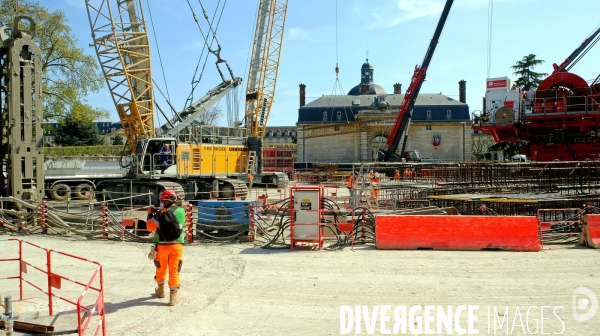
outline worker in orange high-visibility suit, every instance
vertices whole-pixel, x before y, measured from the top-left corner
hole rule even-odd
[[[400,179],[400,174],[399,170],[395,170],[394,179],[395,181],[399,181]]]
[[[253,175],[250,173],[247,174],[247,178],[249,181],[249,189],[252,189],[253,181]]]
[[[372,190],[372,195],[376,198],[378,197],[380,182],[379,173],[377,172],[375,172],[373,178],[371,179],[371,183],[373,191]]]
[[[357,182],[358,174],[359,173],[355,172],[350,175],[350,176],[347,183],[347,187],[349,191],[350,196],[349,199],[349,205],[354,206],[355,204],[355,199]]]
[[[185,220],[185,210],[177,206],[175,203],[178,197],[174,191],[170,190],[166,190],[161,193],[159,198],[162,204],[160,209],[153,208],[148,209],[148,215],[147,228],[150,232],[154,232],[153,240],[154,244],[153,249],[149,255],[149,258],[153,259],[156,267],[155,280],[157,284],[155,291],[156,295],[160,298],[165,298],[165,283],[168,271],[169,275],[168,284],[170,291],[170,299],[168,305],[173,306],[180,302],[177,293],[180,287],[179,277],[182,265],[183,246],[185,234],[184,226]],[[159,232],[159,216],[168,211],[172,212],[180,226],[181,234],[172,240],[164,241],[160,238]]]

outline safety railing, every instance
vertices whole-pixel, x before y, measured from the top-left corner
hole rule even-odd
[[[146,222],[146,216],[142,216],[147,212],[147,209],[151,206],[141,206],[139,207],[123,207],[120,214],[122,226],[121,236],[121,240],[125,242],[125,231],[127,231],[138,236],[149,236],[151,232],[147,229]]]
[[[537,209],[538,226],[542,243],[556,243],[569,242],[578,238],[583,226],[583,211],[578,208],[558,208],[554,209]]]
[[[223,201],[215,200],[201,200],[197,201],[190,201],[191,204],[196,203],[197,205],[193,211],[190,205],[191,215],[188,220],[191,227],[188,233],[196,237],[220,241],[227,240],[246,238],[250,240],[254,240],[256,227],[257,205],[256,201],[239,201],[227,200]]]
[[[191,125],[178,132],[178,137],[180,141],[189,143],[202,144],[215,144],[238,145],[246,146],[247,138],[245,130],[238,128],[221,127],[208,125]]]
[[[581,113],[598,112],[600,108],[598,104],[592,96],[577,96],[573,95],[565,97],[559,96],[558,95],[554,97],[534,98],[531,101],[533,108],[533,115],[559,114],[576,113]],[[551,94],[556,94],[556,92],[552,92]]]
[[[125,230],[137,236],[150,236],[152,232],[147,229],[146,218],[147,211],[150,206],[142,206],[138,207],[125,207],[121,209],[121,224],[122,222],[121,240],[125,242]],[[193,210],[189,201],[185,201],[180,205],[186,212],[184,225],[182,226],[185,233],[185,241],[189,243],[193,242]]]
[[[97,262],[81,257],[67,253],[44,248],[36,244],[16,238],[0,239],[0,242],[14,242],[18,244],[18,257],[0,259],[2,265],[12,262],[18,262],[18,275],[6,276],[0,280],[19,280],[19,299],[13,302],[28,300],[24,297],[25,283],[48,296],[48,315],[54,316],[54,298],[58,299],[74,306],[77,314],[77,335],[85,335],[93,320],[97,320],[95,329],[92,334],[96,335],[102,330],[102,335],[106,336],[106,324],[104,300],[103,276],[102,265]],[[93,272],[88,281],[82,281],[60,274],[53,266],[53,260],[56,256],[60,256],[81,261],[93,265]],[[43,252],[45,256],[46,264],[45,268],[37,266],[25,259],[24,247],[32,247]],[[68,298],[55,291],[62,289],[62,279],[83,289],[76,299]],[[44,285],[39,285],[27,277],[35,277],[27,273],[27,268],[32,268],[45,275],[46,279]],[[91,303],[84,305],[83,301],[93,292],[97,293],[95,299],[90,299]],[[1,249],[0,251],[8,251],[8,249]]]

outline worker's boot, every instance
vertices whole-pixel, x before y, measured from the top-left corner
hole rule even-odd
[[[170,300],[168,304],[168,306],[173,306],[177,305],[180,301],[180,300],[177,295],[177,292],[179,291],[175,290],[176,291],[171,290],[170,293]]]
[[[161,298],[165,298],[165,287],[164,283],[162,284],[157,284],[159,285],[155,288],[155,292],[157,296],[157,297]]]

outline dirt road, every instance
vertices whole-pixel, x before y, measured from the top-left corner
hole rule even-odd
[[[493,306],[501,312],[494,317],[506,320],[500,332],[496,321],[496,334],[506,334],[506,324],[514,335],[530,332],[540,334],[541,309],[529,307],[551,306],[544,308],[543,332],[567,335],[598,335],[600,328],[600,311],[587,322],[575,322],[572,312],[572,295],[575,288],[586,287],[600,297],[600,251],[570,246],[554,246],[539,253],[428,251],[379,251],[372,247],[357,247],[355,251],[310,251],[264,250],[253,248],[250,244],[200,245],[185,245],[181,287],[182,305],[167,308],[166,301],[153,297],[153,264],[145,257],[150,246],[136,243],[92,241],[54,237],[30,236],[23,239],[42,246],[82,256],[102,263],[104,271],[108,335],[335,335],[340,333],[340,306],[366,306],[371,314],[375,306],[391,306],[391,320],[384,328],[392,329],[394,322],[393,311],[396,306],[407,306],[407,312],[414,305],[453,306],[453,312],[460,305],[478,305],[474,327],[481,334],[493,334]],[[91,269],[89,265],[57,256],[54,267],[71,276],[82,280],[90,277]],[[24,311],[47,313],[44,295],[27,286]],[[0,280],[1,294],[17,294],[17,281]],[[80,290],[64,281],[59,294],[76,298]],[[43,255],[32,249],[26,251],[26,258],[44,266]],[[15,251],[14,245],[0,241],[0,259]],[[11,275],[16,268],[0,262],[0,278]],[[55,311],[72,311],[72,306],[57,302]],[[459,315],[460,327],[467,327],[467,311]],[[27,275],[43,284],[43,278],[30,269]],[[381,333],[381,315],[377,317],[374,334]],[[361,323],[361,335],[368,332],[363,316]],[[437,317],[430,325],[436,330]],[[524,325],[519,327],[519,315]]]

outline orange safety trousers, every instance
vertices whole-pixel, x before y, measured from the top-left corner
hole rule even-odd
[[[169,276],[168,285],[171,290],[177,290],[180,288],[179,281],[179,275],[182,264],[182,257],[183,251],[182,244],[177,243],[173,244],[157,244],[157,252],[155,262],[157,268],[155,279],[158,284],[165,282],[168,270]]]

